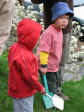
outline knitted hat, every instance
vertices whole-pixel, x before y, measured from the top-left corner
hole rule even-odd
[[[51,9],[52,16],[51,20],[52,18],[52,22],[56,20],[58,17],[63,15],[68,14],[71,16],[73,16],[74,13],[73,12],[69,7],[67,3],[65,2],[58,2],[54,4]]]

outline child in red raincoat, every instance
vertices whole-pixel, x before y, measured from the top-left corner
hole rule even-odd
[[[45,94],[45,90],[43,86],[43,84],[42,86],[38,80],[38,65],[35,57],[33,53],[33,48],[34,48],[37,41],[40,36],[40,33],[42,29],[41,25],[33,20],[26,18],[22,20],[21,20],[18,25],[17,28],[18,41],[10,47],[9,53],[8,56],[9,70],[8,87],[8,95],[12,97],[13,98],[14,108],[14,112],[33,112],[33,97],[37,91],[38,91],[43,94]]]

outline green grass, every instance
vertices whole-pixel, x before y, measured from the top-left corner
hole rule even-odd
[[[84,112],[84,77],[81,81],[75,82],[72,81],[66,82],[63,84],[63,88],[64,94],[69,96],[70,97],[70,101],[65,102],[67,101],[65,101],[64,110],[63,112]],[[13,112],[13,108],[12,99],[9,97],[8,96],[7,89],[8,91],[8,62],[6,57],[7,55],[5,56],[4,54],[1,58],[0,56],[0,112]],[[42,98],[40,94],[38,92],[35,96],[34,101],[34,112],[61,112],[55,109],[51,109],[47,111],[44,108]]]
[[[73,82],[64,83],[63,86],[64,93],[69,96],[71,100],[69,102],[65,102],[65,108],[64,112],[84,112],[84,77],[81,81]]]
[[[13,108],[12,103],[12,101],[10,97],[8,97],[8,91],[7,93],[8,87],[8,65],[7,54],[2,54],[4,55],[0,57],[0,112],[12,112]]]

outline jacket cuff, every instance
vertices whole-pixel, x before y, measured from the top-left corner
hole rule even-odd
[[[38,89],[39,93],[40,92],[43,90],[44,86],[42,85],[40,85],[40,87]]]
[[[47,64],[43,64],[45,65],[39,65],[44,68],[47,67]]]

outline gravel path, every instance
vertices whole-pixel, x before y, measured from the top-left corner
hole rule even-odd
[[[75,72],[70,70],[72,66],[72,64],[68,64],[66,68],[65,69],[65,73],[63,79],[64,81],[75,80],[73,81],[81,80],[84,75],[84,66],[80,66],[78,72],[77,73],[73,73]],[[75,69],[76,69],[76,68],[75,67]]]

